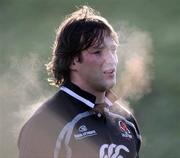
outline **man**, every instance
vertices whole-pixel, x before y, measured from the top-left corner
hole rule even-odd
[[[59,91],[50,99],[43,104],[24,126],[21,131],[18,144],[20,158],[99,158],[112,158],[116,157],[127,158],[137,158],[139,152],[141,140],[137,124],[132,114],[116,103],[113,103],[112,95],[110,91],[116,82],[116,73],[118,60],[116,51],[118,44],[118,38],[116,33],[110,24],[90,7],[84,6],[74,12],[65,19],[58,29],[53,51],[52,59],[47,66],[48,71],[52,73],[53,77],[50,82],[60,87]]]

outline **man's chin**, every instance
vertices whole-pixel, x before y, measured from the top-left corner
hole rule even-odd
[[[107,83],[106,90],[108,90],[114,87],[116,83],[115,81],[110,81],[112,82]]]
[[[111,80],[111,81],[102,82],[97,85],[96,88],[98,87],[98,89],[96,90],[103,92],[111,89],[115,86],[116,82]],[[103,84],[102,85],[102,83],[103,83]]]

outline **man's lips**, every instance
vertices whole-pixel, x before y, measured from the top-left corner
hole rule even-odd
[[[112,69],[108,69],[104,71],[104,74],[112,74],[116,71],[115,70],[113,67]]]

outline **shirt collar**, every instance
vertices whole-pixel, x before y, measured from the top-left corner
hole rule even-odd
[[[91,94],[86,91],[83,90],[79,87],[71,82],[65,82],[67,83],[63,84],[64,85],[60,87],[60,91],[61,90],[73,97],[82,102],[88,106],[92,108],[94,108],[95,104],[96,97],[95,96]],[[105,101],[110,107],[112,104],[112,103],[106,96]]]

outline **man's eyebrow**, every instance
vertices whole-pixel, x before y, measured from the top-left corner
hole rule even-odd
[[[102,44],[100,45],[95,45],[91,48],[98,49],[104,49],[106,47]]]

